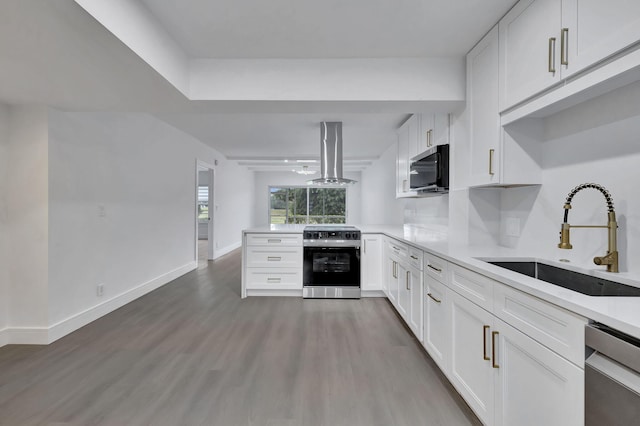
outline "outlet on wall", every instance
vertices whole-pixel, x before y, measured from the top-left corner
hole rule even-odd
[[[98,297],[102,297],[104,294],[104,284],[98,284],[96,288],[96,293]]]

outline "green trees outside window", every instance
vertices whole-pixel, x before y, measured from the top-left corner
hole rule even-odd
[[[293,187],[269,187],[270,199],[270,224],[346,224],[346,188]]]

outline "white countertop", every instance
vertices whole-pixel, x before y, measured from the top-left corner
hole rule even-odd
[[[603,297],[589,296],[507,270],[478,259],[514,258],[509,260],[542,260],[546,263],[609,280],[640,287],[640,277],[624,273],[614,274],[596,269],[586,269],[562,263],[531,253],[524,254],[513,249],[497,246],[471,246],[452,243],[448,239],[445,231],[408,226],[356,225],[363,233],[375,233],[384,234],[429,252],[432,254],[484,275],[585,317],[605,324],[640,339],[640,297]],[[242,231],[246,233],[263,233],[267,232],[290,233],[301,233],[306,225],[272,225]]]

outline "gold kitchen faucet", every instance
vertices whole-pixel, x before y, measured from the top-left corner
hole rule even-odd
[[[617,238],[617,227],[616,216],[611,195],[603,186],[593,183],[587,183],[576,186],[568,195],[564,205],[564,221],[561,227],[559,248],[564,249],[572,249],[570,242],[570,228],[608,228],[608,249],[606,255],[599,257],[594,257],[593,261],[597,265],[607,265],[607,272],[619,272],[618,263]],[[601,192],[604,196],[606,200],[608,211],[608,225],[570,225],[568,222],[568,215],[573,197],[582,190],[589,188],[595,189]]]

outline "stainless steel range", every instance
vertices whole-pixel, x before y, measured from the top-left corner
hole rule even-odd
[[[329,225],[305,226],[303,233],[303,298],[333,298],[360,299],[360,257],[361,235],[360,231],[352,226]]]

